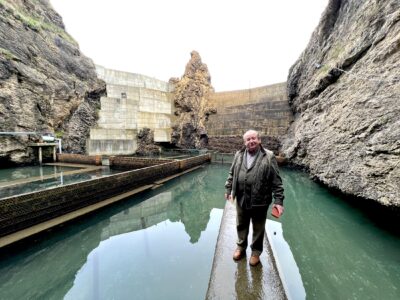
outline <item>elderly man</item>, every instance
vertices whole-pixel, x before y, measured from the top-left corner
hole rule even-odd
[[[253,227],[253,234],[251,248],[251,257],[249,263],[252,266],[256,266],[260,261],[259,257],[263,250],[263,241],[268,208],[272,201],[272,194],[274,198],[273,207],[278,210],[279,214],[283,213],[283,207],[284,193],[282,183],[274,153],[261,147],[261,139],[257,131],[249,130],[243,136],[245,147],[236,153],[225,185],[226,191],[225,198],[228,200],[236,199],[237,218],[236,222],[238,239],[237,243],[237,247],[232,258],[237,261],[241,259],[245,256],[246,252],[250,221],[251,220]]]

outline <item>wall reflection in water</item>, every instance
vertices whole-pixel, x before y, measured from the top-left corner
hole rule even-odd
[[[169,297],[176,299],[204,299],[209,277],[223,207],[225,203],[223,196],[223,187],[228,168],[210,165],[202,169],[176,179],[153,191],[148,192],[103,210],[85,218],[41,236],[39,241],[26,243],[19,248],[9,248],[1,254],[0,271],[0,299],[62,299],[132,299],[132,294],[138,299],[165,299]],[[179,282],[180,289],[175,288]]]

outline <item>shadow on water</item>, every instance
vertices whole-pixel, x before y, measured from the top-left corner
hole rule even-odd
[[[221,174],[227,172],[211,166],[201,169],[173,180],[154,190],[142,193],[125,201],[108,207],[65,225],[56,228],[38,236],[2,250],[0,254],[0,299],[57,299],[65,297],[72,299],[81,293],[91,298],[126,297],[133,288],[125,286],[130,281],[141,282],[155,280],[162,275],[167,277],[168,273],[147,278],[137,278],[140,273],[148,269],[167,268],[170,259],[177,255],[183,259],[190,254],[189,248],[194,253],[205,253],[203,258],[199,255],[197,261],[187,264],[192,268],[198,269],[201,276],[206,275],[204,281],[203,296],[206,290],[219,223],[224,203],[220,190],[224,180]],[[95,280],[104,280],[113,274],[117,277],[125,273],[125,278],[118,278],[122,282],[113,283],[122,288],[117,292],[112,290],[110,283],[95,287]],[[159,264],[152,266],[152,261],[147,261],[147,255],[155,255],[152,251],[159,251],[159,256],[151,258]],[[144,300],[152,293],[162,292],[163,288],[159,286],[159,291],[146,291],[147,295],[142,295]],[[102,268],[110,260],[114,260],[107,272]],[[163,242],[174,244],[168,246],[174,254],[170,253]],[[212,222],[210,220],[211,214],[218,217]],[[84,285],[89,280],[90,291]],[[186,271],[181,276],[191,277]],[[140,242],[139,249],[132,245]],[[153,236],[161,235],[159,239],[154,240]],[[131,255],[123,252],[128,250],[132,251]],[[215,207],[219,209],[219,213],[214,212]],[[103,253],[105,248],[109,249],[107,253]],[[136,268],[129,264],[138,264]],[[169,290],[165,294],[176,292]],[[141,287],[130,284],[137,289]],[[91,268],[90,275],[86,273]],[[191,289],[197,291],[197,286]],[[124,257],[127,265],[122,261]],[[103,296],[98,296],[99,291]]]

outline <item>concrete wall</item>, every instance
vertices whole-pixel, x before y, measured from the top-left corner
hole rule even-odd
[[[99,78],[103,79],[106,83],[127,86],[140,87],[148,89],[157,90],[168,92],[172,91],[172,86],[167,82],[154,78],[140,74],[136,74],[132,73],[115,70],[108,69],[98,65],[96,65],[96,71]]]
[[[173,112],[173,106],[170,93],[174,87],[168,83],[143,75],[107,69],[100,66],[95,66],[100,78],[106,81],[107,87],[107,97],[101,97],[101,108],[99,112],[99,118],[97,126],[91,129],[87,147],[89,155],[98,154],[114,155],[119,154],[131,154],[135,152],[137,148],[137,134],[139,130],[146,127],[154,130],[154,138],[155,142],[169,142],[171,139]]]
[[[112,70],[97,66],[98,76],[107,82],[107,97],[101,97],[101,108],[97,127],[91,129],[87,147],[89,155],[100,154],[114,155],[119,154],[133,154],[137,148],[137,134],[139,130],[146,127],[153,130],[155,142],[171,142],[172,126],[174,122],[172,94],[173,86],[168,83],[147,76]],[[225,152],[231,152],[235,150],[231,145],[237,145],[242,144],[242,134],[249,129],[258,130],[262,135],[269,138],[271,150],[277,151],[280,145],[279,137],[286,133],[288,127],[293,118],[288,102],[286,91],[286,82],[249,89],[214,93],[209,101],[217,108],[217,114],[210,116],[206,126],[209,137],[209,148]]]
[[[217,107],[217,114],[211,115],[207,124],[207,129],[209,136],[243,135],[246,130],[251,129],[258,130],[261,134],[269,136],[279,136],[285,133],[292,119],[292,113],[288,104],[286,92],[286,82],[251,89],[225,92],[214,93],[211,97],[211,102]]]
[[[102,163],[102,158],[100,155],[86,156],[88,155],[73,154],[64,153],[60,154],[57,154],[57,160],[58,162],[69,163],[83,164],[96,165],[101,165]]]
[[[226,153],[231,153],[240,149],[243,144],[242,136],[247,130],[252,129],[259,131],[263,137],[263,145],[277,154],[280,147],[279,137],[285,134],[293,117],[288,103],[286,91],[286,83],[280,83],[251,89],[214,93],[211,97],[211,102],[217,107],[217,114],[210,116],[207,125],[207,130],[209,137],[209,149],[216,150]]]

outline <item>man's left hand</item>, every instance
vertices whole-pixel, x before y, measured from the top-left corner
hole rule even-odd
[[[284,211],[284,207],[283,206],[278,204],[274,204],[273,207],[276,207],[278,209],[280,216],[282,215]]]

